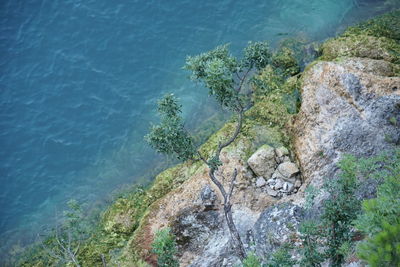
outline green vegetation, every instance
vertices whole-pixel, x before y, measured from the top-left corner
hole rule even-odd
[[[340,266],[344,262],[345,256],[341,247],[352,240],[352,234],[351,229],[353,220],[355,219],[360,209],[360,204],[355,195],[358,183],[356,175],[357,173],[356,158],[347,155],[339,164],[341,171],[340,177],[337,179],[326,180],[324,188],[330,197],[323,202],[323,212],[321,218],[318,222],[312,221],[304,222],[300,230],[302,234],[303,248],[301,252],[303,256],[302,263],[306,266],[319,266],[322,261],[326,259],[330,259],[332,266]],[[323,253],[319,251],[321,247],[325,247]],[[323,244],[316,243],[323,238]]]
[[[363,212],[355,222],[356,228],[363,233],[368,238],[358,246],[358,255],[363,259],[367,261],[370,266],[400,266],[400,170],[400,149],[391,154],[385,154],[373,160],[368,162],[370,177],[383,181],[378,187],[377,192],[377,197],[363,201]]]
[[[302,223],[300,230],[303,246],[300,251],[302,256],[301,266],[320,266],[323,261],[329,259],[332,266],[341,266],[346,258],[348,252],[354,245],[354,239],[361,233],[354,231],[354,227],[367,237],[357,247],[357,253],[360,258],[368,262],[369,266],[398,266],[400,259],[400,240],[398,235],[400,227],[400,150],[398,149],[375,157],[357,160],[353,157],[347,156],[340,162],[341,174],[339,178],[326,183],[325,189],[330,195],[328,199],[323,202],[323,212],[319,221],[307,221]],[[360,184],[371,179],[376,179],[380,184],[377,190],[377,197],[363,201],[362,206],[355,193],[359,188]],[[314,195],[313,189],[310,194]]]
[[[145,138],[146,140],[157,152],[167,154],[173,154],[180,160],[185,160],[192,159],[196,153],[196,149],[193,140],[185,129],[184,124],[180,115],[181,111],[181,106],[173,95],[167,95],[158,102],[158,111],[161,117],[161,125],[153,126],[149,134]]]
[[[399,29],[400,21],[400,10],[395,11],[349,28],[340,36],[329,40],[322,45],[323,55],[321,59],[326,60],[332,60],[336,58],[347,56],[358,57],[365,57],[373,59],[382,59],[396,64],[400,63],[400,33]]]
[[[199,159],[208,166],[210,170],[209,175],[212,182],[216,185],[223,197],[224,211],[227,224],[231,234],[234,247],[239,258],[243,260],[246,256],[246,252],[233,220],[232,215],[230,199],[233,192],[234,182],[237,176],[237,169],[232,174],[230,187],[226,190],[220,181],[221,177],[217,177],[216,172],[222,164],[220,160],[220,154],[223,149],[231,145],[237,138],[242,129],[243,119],[243,115],[248,98],[245,93],[248,82],[248,74],[254,69],[258,70],[268,64],[270,54],[267,42],[250,43],[244,51],[244,56],[242,60],[238,60],[230,55],[226,45],[218,47],[206,53],[193,57],[188,57],[185,68],[192,72],[191,78],[196,81],[202,82],[209,90],[209,95],[213,96],[218,101],[220,105],[234,112],[238,116],[238,121],[236,127],[232,132],[230,137],[223,141],[220,141],[213,155],[207,159],[196,148],[192,139],[184,128],[182,120],[179,115],[181,112],[180,106],[175,98],[170,95],[165,96],[158,104],[158,110],[162,119],[161,124],[157,126],[153,126],[150,132],[146,137],[147,142],[160,153],[171,154],[182,160]]]
[[[158,230],[155,235],[155,238],[152,244],[153,251],[157,256],[157,266],[162,267],[178,267],[179,264],[175,256],[177,252],[177,247],[174,236],[170,232],[170,228],[163,228],[165,229]]]
[[[356,34],[363,34],[376,37],[384,37],[396,40],[400,40],[400,27],[399,29],[400,21],[400,9],[369,20],[348,28],[343,35],[346,36]]]
[[[382,231],[376,234],[371,237],[365,242],[359,245],[357,249],[359,257],[367,262],[371,267],[390,266],[400,266],[400,224],[390,225],[384,222],[382,226]]]
[[[309,220],[311,221],[306,221],[301,224],[299,230],[301,235],[300,236],[303,245],[300,250],[300,254],[302,257],[300,261],[301,266],[308,267],[317,267],[321,266],[321,264],[325,259],[323,252],[321,252],[321,240],[324,235],[323,229],[317,221],[313,221]]]
[[[243,267],[261,267],[261,263],[259,258],[255,255],[256,254],[252,252],[247,255],[247,256],[244,260],[242,264]]]
[[[60,225],[58,220],[56,220],[56,226],[43,240],[39,236],[38,244],[30,249],[23,255],[18,263],[19,266],[32,266],[32,262],[35,262],[35,266],[66,265],[73,266],[82,266],[79,257],[81,254],[81,243],[88,238],[91,231],[92,230],[88,224],[88,220],[84,220],[84,215],[80,206],[77,201],[71,199],[68,203],[68,210],[64,211],[62,218],[58,218],[56,213],[56,219],[60,219],[64,222]]]
[[[263,266],[268,267],[291,267],[295,265],[296,264],[296,260],[292,259],[290,252],[292,248],[290,244],[284,244],[277,250],[272,254],[268,261],[266,265]]]
[[[323,214],[321,218],[321,223],[326,226],[326,236],[327,248],[326,255],[331,261],[333,266],[341,266],[346,255],[343,255],[341,248],[346,242],[350,242],[352,238],[351,228],[352,226],[352,222],[356,217],[360,209],[360,203],[355,194],[358,185],[358,181],[356,175],[356,158],[347,155],[339,164],[342,172],[339,179],[335,180],[330,180],[326,185],[326,191],[330,194],[330,198],[325,201]]]
[[[271,63],[275,68],[279,70],[286,76],[292,76],[299,73],[300,71],[300,67],[294,55],[294,51],[287,47],[281,47],[276,54],[272,57],[272,61]]]

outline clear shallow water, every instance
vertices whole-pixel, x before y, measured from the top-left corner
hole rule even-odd
[[[142,141],[151,121],[155,119],[155,101],[166,92],[173,92],[180,97],[185,108],[184,114],[193,121],[209,116],[214,110],[202,88],[189,82],[186,73],[181,69],[186,55],[201,53],[228,41],[236,54],[250,40],[269,40],[276,43],[283,36],[301,36],[313,40],[320,40],[333,35],[346,24],[352,23],[384,11],[389,7],[382,1],[328,0],[254,0],[240,1],[232,0],[174,1],[138,0],[134,1],[78,0],[53,1],[27,0],[3,0],[0,4],[0,168],[0,243],[4,246],[29,240],[54,213],[55,208],[63,209],[66,201],[72,198],[92,203],[100,201],[109,193],[123,184],[132,183],[154,166],[161,159],[146,147]]]

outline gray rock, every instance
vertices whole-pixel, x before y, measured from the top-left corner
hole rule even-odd
[[[276,183],[276,179],[272,178],[268,180],[267,183],[269,185],[274,185]]]
[[[294,186],[295,188],[299,188],[302,184],[300,179],[296,179],[295,184],[294,182]]]
[[[278,147],[280,148],[275,149],[275,152],[277,157],[281,157],[289,155],[289,152],[287,148],[283,147]]]
[[[360,81],[358,77],[351,73],[346,73],[342,75],[341,76],[341,81],[343,86],[353,97],[356,101],[357,101],[361,93],[362,85],[361,87]]]
[[[302,87],[302,106],[295,123],[294,146],[299,163],[302,167],[304,180],[312,181],[313,185],[318,188],[322,186],[324,177],[335,178],[340,173],[336,163],[346,154],[351,154],[357,157],[369,157],[394,148],[400,144],[400,123],[392,122],[400,122],[400,93],[392,88],[400,88],[400,78],[392,73],[393,65],[383,60],[376,60],[365,58],[344,58],[339,61],[318,63],[306,71],[307,81]],[[374,195],[374,185],[369,185],[365,187],[365,192],[360,194],[366,197]]]
[[[269,255],[282,245],[290,240],[290,235],[296,233],[299,225],[303,218],[304,214],[303,209],[300,207],[289,203],[285,203],[270,207],[263,211],[256,223],[253,230],[256,252],[259,257],[265,257]]]
[[[269,179],[273,173],[275,169],[277,164],[275,160],[275,155],[274,148],[271,148],[273,147],[267,145],[263,145],[249,158],[247,163],[253,171],[257,176],[261,176],[266,178]]]
[[[285,182],[283,185],[282,190],[283,192],[288,193],[292,192],[294,188],[294,185],[291,183]]]
[[[229,230],[224,219],[223,213],[220,213],[219,218],[222,219],[216,229],[211,228],[209,233],[207,239],[201,239],[196,236],[198,234],[195,230],[191,232],[192,236],[189,240],[191,249],[184,250],[195,257],[194,258],[189,265],[184,266],[200,267],[223,266],[224,263],[227,266],[241,266],[239,258],[236,255],[233,249]],[[254,213],[247,209],[241,210],[237,208],[234,208],[233,213],[233,219],[243,242],[248,246],[246,243],[248,231],[254,227],[254,225],[258,218],[259,213]],[[204,229],[198,229],[201,236],[204,231],[208,231],[207,227]],[[179,251],[183,251],[179,247]],[[201,223],[201,218],[199,218]]]
[[[281,158],[277,156],[275,158],[276,163],[279,164],[283,162],[283,158]]]
[[[274,186],[273,189],[278,190],[282,188],[283,187],[283,183],[282,180],[278,179],[277,178]]]
[[[188,209],[182,211],[177,217],[173,223],[171,229],[175,236],[178,246],[182,250],[187,250],[194,251],[201,250],[203,242],[209,239],[214,233],[218,231],[219,226],[223,223],[223,217],[218,211],[212,210],[207,210],[205,211]]]
[[[285,162],[281,164],[280,164],[277,169],[278,171],[281,175],[283,180],[294,183],[294,176],[299,173],[299,170],[295,163],[289,162]]]
[[[215,204],[215,199],[216,201],[217,197],[213,189],[208,185],[207,185],[202,188],[200,196],[202,201],[202,204],[207,207],[212,206]]]
[[[250,168],[246,168],[243,174],[243,178],[248,181],[250,181],[254,178],[254,174],[252,170]]]
[[[266,182],[264,178],[262,177],[258,177],[256,181],[256,186],[258,187],[262,187],[266,185]]]
[[[273,197],[277,197],[278,196],[278,192],[274,190],[269,187],[266,187],[267,194]]]

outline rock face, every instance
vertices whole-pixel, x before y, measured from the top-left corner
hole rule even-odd
[[[304,216],[304,212],[301,207],[288,203],[284,203],[268,208],[261,214],[254,227],[252,232],[254,236],[256,254],[261,258],[264,258],[272,253],[283,244],[290,241],[294,245],[296,245],[293,239],[295,239],[298,234],[298,227]]]
[[[294,144],[296,155],[302,167],[304,178],[319,187],[322,183],[322,179],[327,176],[333,177],[337,171],[336,164],[343,154],[352,154],[358,156],[370,156],[382,151],[392,148],[400,143],[400,78],[395,76],[397,66],[386,61],[363,58],[347,58],[333,62],[320,62],[314,65],[304,73],[302,95],[303,101],[300,112],[295,123],[295,140]]]
[[[272,144],[264,139],[271,128],[266,127],[269,121],[252,125],[248,133],[256,132],[252,137],[243,136],[221,152],[222,165],[219,169],[217,175],[226,189],[231,175],[236,168],[238,174],[232,201],[233,219],[246,249],[255,251],[258,256],[263,257],[270,255],[285,242],[289,241],[296,246],[298,238],[298,227],[303,218],[318,218],[321,212],[321,201],[305,212],[302,208],[304,198],[303,189],[311,183],[318,188],[323,184],[323,178],[335,177],[338,171],[337,163],[343,154],[352,154],[356,156],[371,156],[400,144],[400,89],[399,66],[390,62],[398,62],[398,54],[387,50],[386,39],[366,36],[362,42],[355,44],[352,38],[341,37],[323,46],[324,52],[323,59],[336,61],[318,61],[307,68],[302,75],[302,103],[300,111],[292,125],[293,146],[295,155],[280,143],[273,146],[266,145],[256,148],[261,144]],[[154,202],[142,221],[142,226],[127,246],[134,249],[136,243],[141,250],[141,257],[152,263],[155,259],[150,254],[152,238],[156,230],[169,225],[177,238],[181,266],[234,266],[240,263],[231,247],[229,231],[224,218],[222,203],[223,199],[217,188],[210,182],[207,168],[203,166],[184,174],[187,180],[160,199]],[[373,197],[376,185],[365,183],[363,189],[356,194],[361,198]],[[221,138],[226,138],[227,134],[220,130],[221,135],[210,139],[209,146],[215,149]],[[249,151],[257,150],[245,161]],[[123,256],[131,255],[133,251],[129,249]]]
[[[225,220],[223,210],[223,199],[218,189],[210,180],[207,166],[197,161],[198,167],[191,169],[183,167],[179,171],[187,179],[179,186],[152,204],[148,212],[142,220],[143,227],[138,230],[130,241],[123,252],[121,266],[129,266],[128,261],[131,254],[140,250],[140,256],[149,263],[155,264],[156,260],[151,251],[151,244],[156,231],[165,227],[170,227],[176,236],[179,245],[180,261],[181,266],[232,266],[239,261],[231,247],[230,233]],[[260,144],[255,144],[254,140],[264,143],[272,143],[268,136],[271,130],[267,127],[254,124],[254,138],[243,137],[239,138],[230,146],[222,150],[220,158],[223,164],[215,174],[226,189],[229,185],[231,176],[235,169],[238,173],[231,201],[234,221],[242,239],[246,241],[247,231],[253,227],[261,212],[278,200],[264,192],[260,193],[255,184],[257,178],[243,159],[249,151],[256,151]],[[209,142],[213,142],[209,147],[216,148],[220,140],[228,135],[221,130],[221,136],[217,136]],[[276,167],[274,150],[271,146],[272,155],[271,159]],[[266,188],[266,181],[259,178],[260,186],[264,183],[262,188]],[[276,143],[278,148],[282,143]],[[268,171],[272,174],[274,169]]]

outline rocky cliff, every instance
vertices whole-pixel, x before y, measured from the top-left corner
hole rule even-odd
[[[246,112],[243,130],[236,141],[222,151],[221,158],[223,165],[217,172],[226,188],[229,181],[224,178],[230,176],[234,169],[239,170],[233,196],[233,217],[246,248],[253,251],[261,258],[265,258],[287,242],[299,247],[298,226],[305,216],[318,216],[319,208],[318,199],[311,211],[304,212],[305,189],[310,183],[316,188],[321,188],[324,179],[334,179],[338,172],[337,163],[345,153],[359,156],[371,156],[400,146],[400,26],[396,20],[394,27],[383,28],[375,22],[349,30],[339,37],[326,41],[321,48],[321,57],[306,67],[303,73],[291,78],[285,83],[277,84],[273,93],[259,97],[252,108]],[[209,179],[207,167],[200,162],[186,162],[166,171],[158,176],[153,185],[139,200],[142,206],[137,207],[124,200],[118,200],[106,214],[103,225],[107,234],[128,236],[129,241],[121,246],[121,251],[116,258],[121,266],[136,266],[138,257],[151,264],[155,264],[155,259],[151,252],[151,246],[156,230],[169,226],[176,237],[179,250],[179,259],[181,266],[233,266],[239,262],[231,247],[229,231],[224,220],[220,193]],[[227,137],[234,127],[234,122],[229,122],[200,148],[204,155],[210,155],[220,141]],[[297,114],[288,111],[286,97],[298,89],[301,93],[301,107]],[[361,198],[374,196],[376,185],[367,183],[361,193]],[[260,75],[270,82],[268,70]],[[294,253],[293,258],[299,257]]]

